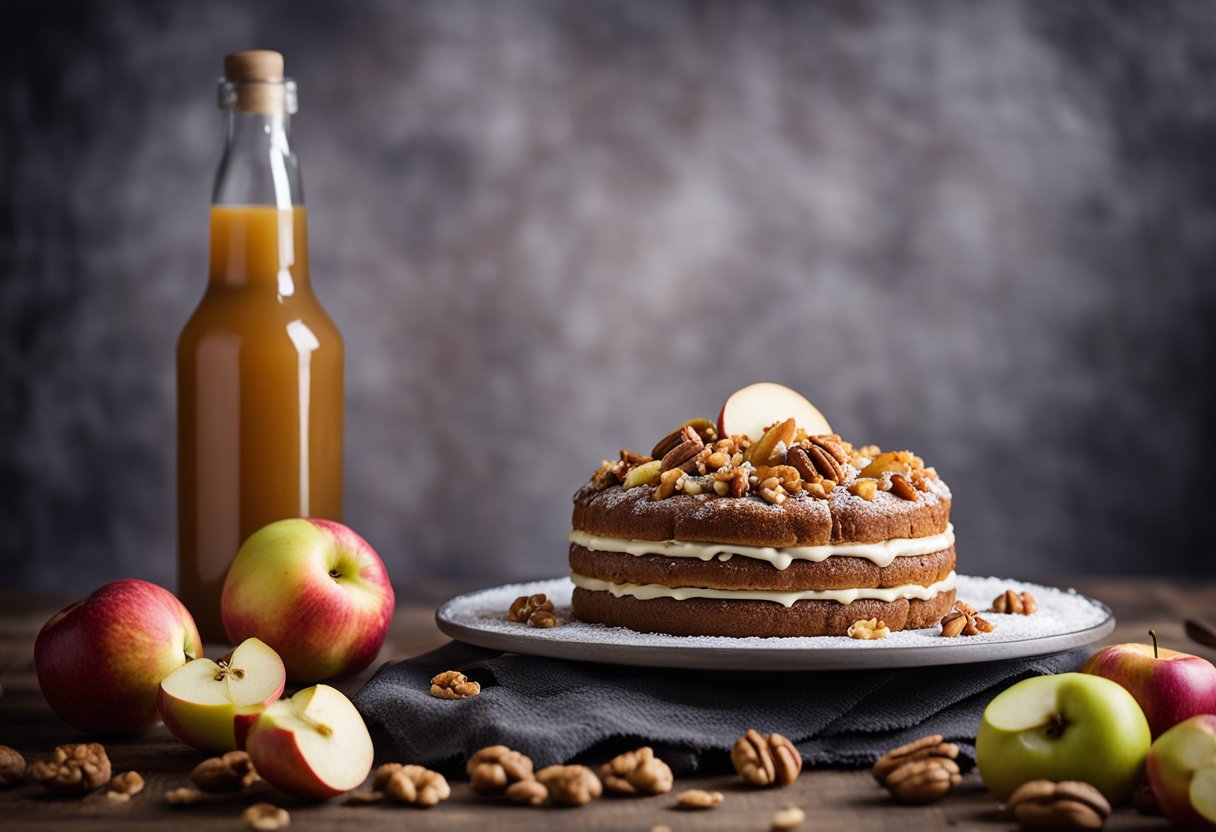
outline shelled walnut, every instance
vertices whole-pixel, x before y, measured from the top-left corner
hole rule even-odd
[[[548,798],[548,790],[544,785],[535,780],[523,780],[512,784],[507,788],[505,793],[508,799],[515,803],[536,806],[544,805]]]
[[[503,745],[495,745],[481,749],[469,758],[466,765],[471,787],[476,791],[484,793],[495,793],[504,791],[511,783],[533,779],[533,761],[528,757]]]
[[[481,689],[479,682],[471,681],[462,673],[453,670],[449,670],[436,675],[431,679],[430,695],[437,698],[446,699],[465,699],[478,695]]]
[[[403,765],[393,772],[385,785],[384,791],[387,796],[399,802],[424,808],[429,808],[448,798],[451,793],[450,786],[442,774],[417,765]]]
[[[1037,611],[1037,603],[1033,595],[1027,591],[1017,592],[1012,589],[1007,589],[1004,593],[993,600],[992,607],[994,612],[1005,614],[1031,615]]]
[[[242,814],[242,818],[247,828],[256,832],[274,832],[290,825],[290,816],[286,809],[268,803],[254,803],[246,808]]]
[[[1057,783],[1046,780],[1037,780],[1022,784],[1006,801],[1006,810],[1024,830],[1097,830],[1103,827],[1112,810],[1111,805],[1097,788],[1081,781],[1065,781]]]
[[[110,762],[103,746],[96,743],[58,745],[50,759],[36,761],[29,769],[30,777],[51,791],[68,794],[86,794],[109,782],[112,773]]]
[[[191,781],[203,792],[232,792],[251,787],[262,780],[255,770],[247,752],[243,751],[231,751],[219,756],[206,759],[195,766],[190,775]]]
[[[796,828],[804,822],[806,818],[805,812],[801,808],[794,806],[790,806],[776,812],[773,816],[770,822],[770,829],[774,832],[787,832]]]
[[[579,765],[553,765],[540,770],[536,775],[536,779],[547,789],[549,798],[554,804],[569,805],[583,805],[602,796],[602,783],[589,768]]]
[[[513,601],[508,611],[508,620],[519,622],[526,622],[532,626],[543,628],[551,627],[556,624],[553,602],[543,592],[529,596],[520,596]]]
[[[847,635],[853,639],[868,640],[882,639],[890,636],[891,631],[884,621],[876,618],[855,621],[847,630]]]
[[[20,784],[24,778],[27,766],[24,757],[17,751],[7,746],[0,745],[0,789],[8,788]]]
[[[900,802],[912,804],[922,804],[939,800],[961,781],[961,774],[956,759],[959,753],[958,745],[944,742],[942,735],[930,735],[887,752],[873,767],[872,773],[876,780]]]
[[[652,748],[644,746],[635,750],[618,755],[601,767],[600,776],[606,789],[610,792],[623,795],[654,795],[668,793],[672,788],[674,779],[670,767],[655,755]]]
[[[763,787],[773,785],[787,786],[793,783],[800,774],[803,764],[801,756],[792,743],[783,736],[775,732],[765,736],[754,730],[748,730],[746,734],[736,741],[731,753],[731,761],[737,773],[750,784]]]
[[[942,629],[941,636],[951,638],[961,635],[972,636],[985,632],[991,632],[995,629],[994,625],[978,615],[974,607],[964,602],[956,600],[954,609],[943,617],[940,622]]]
[[[677,794],[677,807],[686,810],[705,810],[715,808],[724,800],[722,793],[715,791],[711,792],[699,789],[690,789]]]
[[[145,783],[141,775],[134,771],[127,771],[112,777],[107,785],[105,796],[109,801],[119,803],[128,801],[135,795],[143,790]]]

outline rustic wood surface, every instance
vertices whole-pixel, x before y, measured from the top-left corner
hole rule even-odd
[[[673,795],[638,799],[603,799],[581,809],[537,809],[516,807],[472,794],[466,783],[454,783],[452,799],[431,810],[392,806],[345,807],[340,799],[321,804],[303,803],[268,788],[250,796],[220,797],[183,808],[166,807],[161,797],[166,790],[187,784],[188,771],[203,756],[174,740],[162,726],[139,739],[106,744],[116,772],[135,769],[147,779],[147,789],[127,804],[109,805],[105,800],[53,799],[31,784],[0,792],[0,829],[42,830],[85,826],[92,830],[157,829],[172,825],[207,830],[243,829],[239,816],[243,805],[264,799],[290,809],[292,830],[385,829],[436,829],[527,830],[579,827],[588,830],[648,830],[659,824],[675,829],[767,830],[774,811],[793,804],[805,809],[805,830],[879,830],[953,827],[959,829],[1012,829],[973,772],[949,798],[929,807],[905,807],[892,803],[864,770],[809,770],[789,789],[756,791],[744,788],[732,775],[677,780],[676,789],[698,787],[722,791],[727,799],[715,810],[696,813],[675,811]],[[69,598],[0,591],[0,743],[16,748],[32,761],[58,744],[85,739],[53,716],[38,691],[32,656],[33,639],[41,624]],[[1149,626],[1156,627],[1165,644],[1216,660],[1216,652],[1186,641],[1182,623],[1185,617],[1216,618],[1216,582],[1127,579],[1080,579],[1069,583],[1112,606],[1120,622],[1112,641],[1142,641]],[[414,656],[447,642],[432,623],[433,608],[456,587],[422,586],[400,591],[398,611],[382,659]],[[1169,828],[1164,821],[1121,808],[1107,826],[1114,830]],[[352,694],[369,673],[339,685]]]

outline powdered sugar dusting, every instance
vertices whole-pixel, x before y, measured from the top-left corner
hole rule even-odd
[[[907,648],[933,648],[944,651],[981,646],[1019,645],[1016,655],[1032,655],[1063,649],[1059,637],[1090,632],[1112,620],[1109,609],[1071,589],[1061,589],[1000,578],[959,576],[957,580],[958,597],[982,611],[990,610],[993,599],[1008,589],[1032,592],[1038,604],[1038,613],[1027,616],[981,612],[995,627],[995,631],[975,636],[945,639],[937,628],[898,632],[883,640],[863,641],[846,637],[768,638],[689,637],[647,633],[581,622],[571,618],[570,603],[573,586],[568,578],[502,586],[463,595],[447,603],[439,612],[440,623],[456,625],[447,631],[475,643],[501,647],[502,636],[512,637],[512,651],[553,655],[574,654],[549,648],[559,644],[577,647],[583,652],[579,657],[596,661],[594,647],[668,648],[673,651],[728,650],[752,653],[799,651],[903,651]],[[554,603],[560,626],[550,629],[537,629],[505,618],[509,605],[517,596],[544,592]],[[1014,656],[1013,650],[993,650],[992,659]],[[480,640],[468,630],[491,637]],[[1044,649],[1036,651],[1033,642],[1041,641]]]

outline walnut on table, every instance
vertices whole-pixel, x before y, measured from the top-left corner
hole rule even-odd
[[[731,761],[737,773],[750,784],[763,787],[773,785],[788,786],[796,780],[803,766],[803,760],[791,741],[775,732],[765,736],[754,730],[748,730],[746,734],[736,741],[731,753]]]
[[[97,743],[58,745],[50,759],[37,761],[30,767],[29,772],[32,778],[50,791],[67,794],[84,794],[95,790],[109,782],[112,773],[110,762],[103,746]]]
[[[1024,784],[1012,793],[1005,804],[1006,810],[1023,829],[1034,830],[1097,830],[1103,827],[1112,810],[1111,806],[1099,790],[1090,784],[1078,781],[1064,781],[1057,783],[1046,780],[1036,780]]]
[[[417,765],[404,765],[392,772],[384,788],[385,794],[399,802],[424,808],[429,808],[448,798],[451,793],[450,786],[442,774]]]
[[[553,765],[545,768],[536,773],[536,780],[547,789],[549,798],[554,804],[569,805],[583,805],[602,796],[602,783],[589,768],[579,765]]]
[[[924,804],[941,799],[962,780],[956,759],[959,753],[958,745],[944,742],[942,735],[930,735],[887,752],[873,767],[872,773],[876,780],[900,802],[911,804]]]
[[[548,798],[548,789],[542,784],[535,780],[523,780],[510,785],[505,792],[508,799],[515,803],[536,806],[544,805]]]
[[[20,753],[8,746],[0,745],[0,789],[7,788],[18,785],[23,781],[27,767],[25,759]]]
[[[611,793],[623,795],[655,795],[670,792],[673,786],[674,777],[669,766],[655,755],[651,747],[644,746],[635,750],[618,755],[601,767],[600,776],[606,789]]]
[[[290,825],[290,815],[285,809],[268,803],[254,803],[246,808],[242,814],[242,818],[247,828],[256,832],[274,832]]]
[[[219,756],[206,759],[198,764],[191,772],[190,779],[202,792],[233,792],[249,788],[261,781],[246,751],[231,751]]]
[[[470,757],[466,765],[471,787],[476,791],[484,793],[496,793],[504,791],[511,783],[534,779],[533,761],[528,757],[503,745],[493,745],[480,750]]]
[[[676,807],[687,810],[706,810],[714,808],[722,802],[724,798],[720,792],[715,791],[711,792],[699,789],[684,790],[677,797]]]

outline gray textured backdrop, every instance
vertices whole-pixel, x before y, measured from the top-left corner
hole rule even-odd
[[[302,94],[293,137],[305,171],[315,285],[348,340],[347,520],[381,550],[396,582],[442,575],[470,583],[562,572],[570,494],[606,454],[648,446],[681,419],[714,412],[729,390],[757,379],[779,380],[806,391],[846,437],[920,451],[952,484],[963,568],[1018,576],[1099,571],[1213,574],[1211,473],[1216,220],[1216,3],[973,2],[841,3],[545,2],[283,3],[5,3],[0,19],[3,86],[0,207],[0,553],[7,585],[85,587],[123,574],[174,582],[174,340],[205,284],[208,197],[221,134],[213,87],[224,52],[257,46],[282,49]]]

